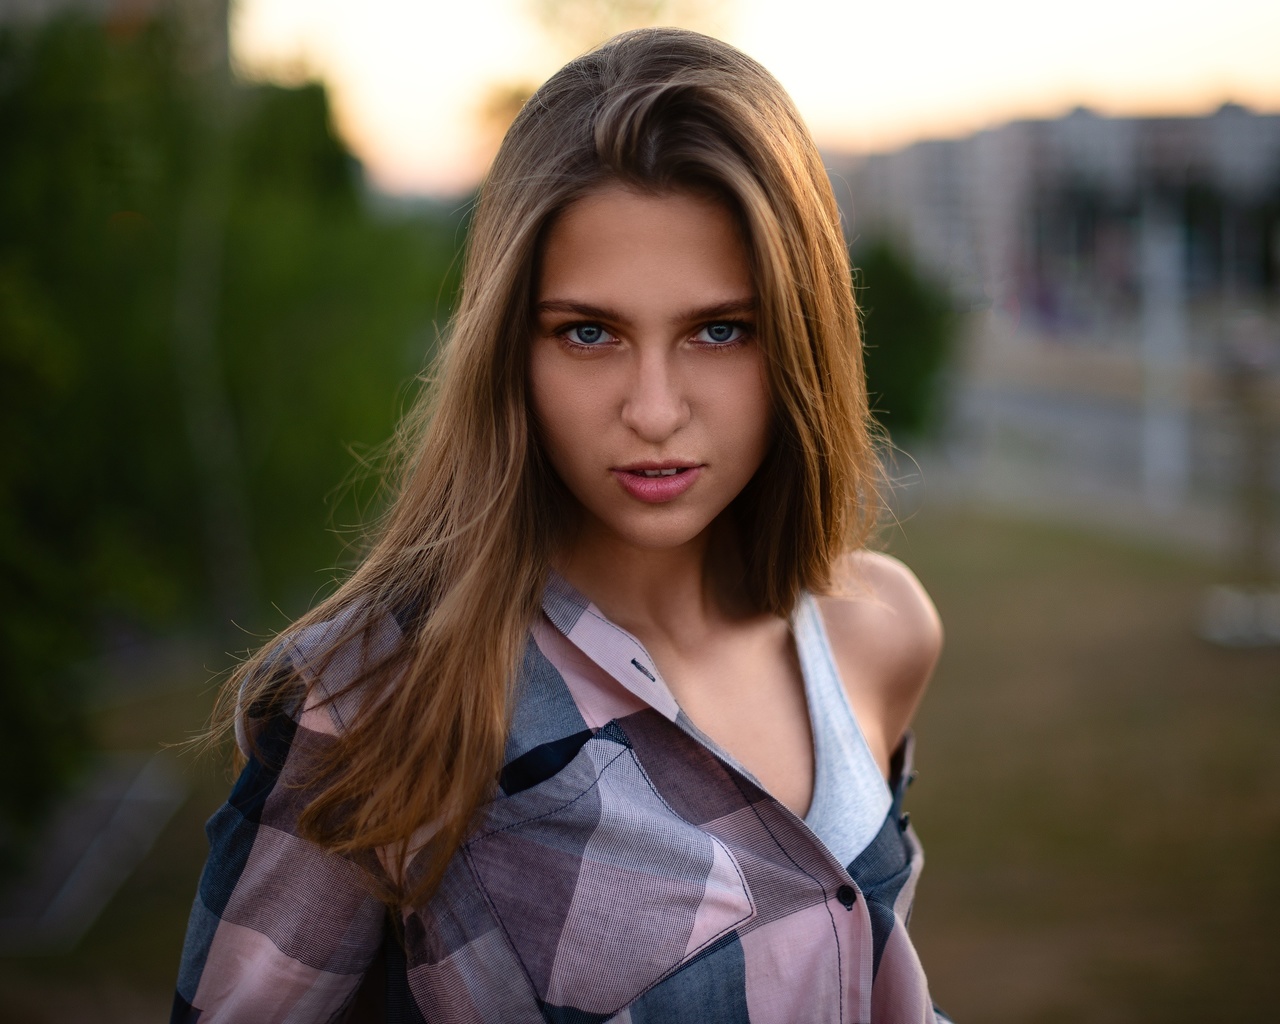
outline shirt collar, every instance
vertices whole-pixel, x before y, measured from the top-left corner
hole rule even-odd
[[[542,609],[553,625],[584,654],[632,694],[672,721],[677,719],[680,709],[651,657],[639,640],[609,620],[599,609],[555,571],[551,570],[542,598]]]

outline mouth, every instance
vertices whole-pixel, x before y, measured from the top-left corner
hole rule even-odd
[[[674,500],[690,488],[705,468],[702,463],[668,462],[642,462],[613,468],[612,472],[623,489],[635,499],[648,504],[659,504]]]
[[[674,476],[699,467],[695,462],[681,463],[638,463],[624,466],[616,467],[614,471],[626,473],[647,478],[653,478]]]
[[[655,470],[649,470],[629,471],[648,478],[652,478],[672,476],[687,470],[681,467],[674,467],[674,468]]]

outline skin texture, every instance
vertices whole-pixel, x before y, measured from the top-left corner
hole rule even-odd
[[[701,729],[736,756],[786,805],[803,816],[813,793],[813,748],[802,677],[788,622],[741,607],[723,581],[734,574],[725,509],[756,472],[768,448],[771,404],[753,331],[755,292],[745,246],[731,212],[710,198],[679,192],[655,196],[610,185],[563,210],[547,233],[541,256],[529,369],[530,398],[548,458],[582,508],[577,531],[556,559],[557,569],[607,615],[645,644],[682,708]],[[850,701],[882,770],[910,720],[936,658],[941,635],[931,603],[907,568],[888,557],[858,552],[839,567],[842,597],[825,598],[820,604]],[[627,470],[679,465],[694,475],[677,495],[661,501],[643,501],[624,485]]]
[[[532,346],[530,370],[534,408],[553,465],[585,510],[581,544],[661,549],[700,543],[707,528],[749,481],[766,453],[771,410],[759,353],[750,334],[755,296],[746,253],[734,222],[720,205],[682,193],[657,199],[616,188],[584,198],[564,212],[549,231],[542,254],[537,333]],[[696,465],[697,479],[679,498],[658,504],[639,502],[620,485],[614,471],[642,462]],[[728,333],[727,343],[711,340]]]

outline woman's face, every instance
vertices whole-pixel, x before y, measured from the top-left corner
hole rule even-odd
[[[721,203],[683,191],[655,196],[612,185],[590,194],[566,208],[549,229],[541,255],[529,373],[532,404],[550,461],[585,511],[587,529],[647,550],[675,547],[699,537],[748,482],[763,460],[770,439],[771,405],[755,334],[756,296],[745,245],[733,216]]]

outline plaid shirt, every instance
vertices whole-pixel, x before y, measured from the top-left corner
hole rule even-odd
[[[480,826],[457,852],[431,902],[403,913],[402,941],[354,865],[296,836],[296,820],[306,799],[290,772],[341,729],[349,703],[306,708],[269,729],[225,804],[208,823],[211,853],[192,909],[172,1021],[263,1023],[379,1019],[412,1022],[746,1024],[946,1021],[931,1003],[924,974],[905,927],[923,855],[900,807],[911,759],[909,741],[894,755],[893,804],[877,836],[850,865],[841,865],[806,825],[692,723],[679,708],[642,645],[554,575],[522,662],[500,786]],[[326,648],[326,627],[293,638],[289,655],[305,674]],[[320,691],[354,679],[355,658],[329,660]],[[400,640],[399,626],[389,616],[376,643],[383,651]]]

